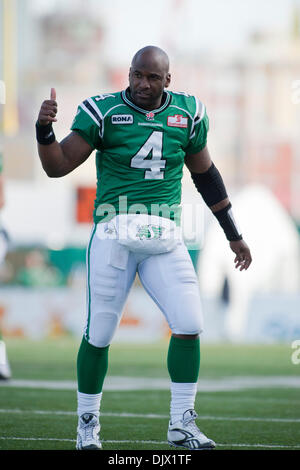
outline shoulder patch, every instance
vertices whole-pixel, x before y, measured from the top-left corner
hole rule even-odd
[[[183,116],[184,115],[176,114],[173,116],[168,116],[167,121],[167,125],[171,127],[174,127],[187,128],[188,124],[188,118]]]

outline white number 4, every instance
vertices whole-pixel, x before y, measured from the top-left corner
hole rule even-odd
[[[144,179],[164,179],[164,172],[166,161],[162,159],[163,133],[159,131],[153,131],[145,143],[131,160],[131,168],[146,169]],[[151,158],[146,158],[151,154]]]

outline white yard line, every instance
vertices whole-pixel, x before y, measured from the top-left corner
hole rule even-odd
[[[262,444],[240,443],[216,443],[216,447],[247,447],[252,448],[275,449],[299,449],[300,445],[284,445],[266,444]],[[168,445],[167,441],[140,440],[102,440],[102,442],[105,446],[105,443],[110,444],[145,444],[164,445]],[[34,438],[12,437],[6,437],[0,436],[0,440],[10,440],[33,441],[45,441],[68,442],[76,442],[75,439],[47,438]]]
[[[214,392],[235,391],[251,389],[274,388],[300,388],[300,377],[296,376],[248,376],[244,377],[226,377],[215,379],[200,379],[198,383],[198,390],[204,392]],[[170,379],[158,378],[139,377],[107,376],[103,390],[112,391],[152,390],[169,390],[170,386]],[[31,388],[35,388],[53,390],[75,390],[78,384],[74,381],[40,380],[13,379],[6,381],[0,381],[0,387]]]
[[[288,423],[300,423],[300,418],[280,418],[258,417],[241,417],[219,416],[212,416],[198,415],[199,420],[227,421],[244,421],[265,422]],[[45,410],[32,410],[10,409],[0,409],[0,413],[9,414],[20,414],[43,415],[77,416],[76,411]],[[169,415],[165,414],[149,414],[133,413],[123,412],[119,413],[113,412],[101,412],[102,417],[130,418],[153,419],[169,419]]]

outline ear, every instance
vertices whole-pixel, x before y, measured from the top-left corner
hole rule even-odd
[[[171,79],[171,74],[169,73],[167,73],[166,78],[165,87],[168,87],[170,85]]]

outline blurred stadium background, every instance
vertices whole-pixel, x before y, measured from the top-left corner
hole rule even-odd
[[[11,383],[1,388],[1,420],[0,449],[29,448],[73,448],[75,436],[75,360],[85,314],[85,248],[90,235],[96,176],[93,157],[71,174],[61,179],[49,179],[42,170],[36,148],[34,124],[42,101],[50,96],[50,87],[56,88],[59,111],[55,130],[58,141],[67,134],[79,103],[88,96],[126,88],[130,60],[137,49],[149,44],[158,45],[167,51],[171,60],[172,90],[194,93],[206,104],[210,119],[209,146],[212,157],[222,174],[234,205],[234,212],[253,254],[253,264],[248,272],[234,272],[233,258],[222,231],[200,200],[186,172],[183,181],[183,215],[185,240],[198,275],[203,301],[205,325],[199,404],[206,431],[224,448],[299,448],[299,362],[300,326],[300,0],[212,0],[208,2],[201,0],[129,0],[0,0],[0,70],[1,152],[3,156],[5,205],[1,212],[1,223],[10,235],[9,250],[0,268],[0,330],[6,343],[13,374]],[[112,348],[107,400],[104,404],[104,434],[108,448],[166,448],[164,431],[168,408],[168,396],[160,379],[167,379],[165,356],[169,331],[161,314],[136,279]],[[148,388],[147,392],[131,392],[127,376],[150,379],[134,387]],[[154,413],[150,434],[145,413]],[[125,441],[128,434],[137,441]],[[116,430],[114,419],[120,420]]]
[[[36,148],[34,125],[41,102],[49,96],[51,86],[56,88],[59,107],[58,121],[55,126],[57,138],[62,139],[68,132],[78,104],[88,96],[121,89],[126,86],[130,59],[138,48],[148,44],[159,45],[171,55],[172,90],[184,90],[197,95],[206,104],[210,120],[209,147],[213,159],[220,169],[234,203],[236,218],[253,252],[253,265],[247,273],[234,273],[232,255],[220,230],[200,200],[188,175],[184,176],[183,202],[186,242],[199,277],[203,297],[206,326],[203,342],[219,340],[261,342],[291,341],[300,337],[299,289],[300,285],[299,237],[300,223],[300,142],[299,132],[300,108],[300,1],[286,0],[241,2],[234,0],[208,2],[192,0],[154,0],[145,10],[141,2],[89,0],[0,0],[1,48],[0,76],[3,101],[5,91],[5,104],[1,105],[1,146],[4,158],[5,202],[0,218],[11,239],[8,255],[1,267],[0,323],[4,336],[39,338],[68,333],[80,335],[85,306],[85,247],[89,237],[96,178],[93,155],[85,164],[63,179],[49,179],[42,170]],[[152,341],[169,334],[160,313],[136,281],[128,303],[116,340]]]

